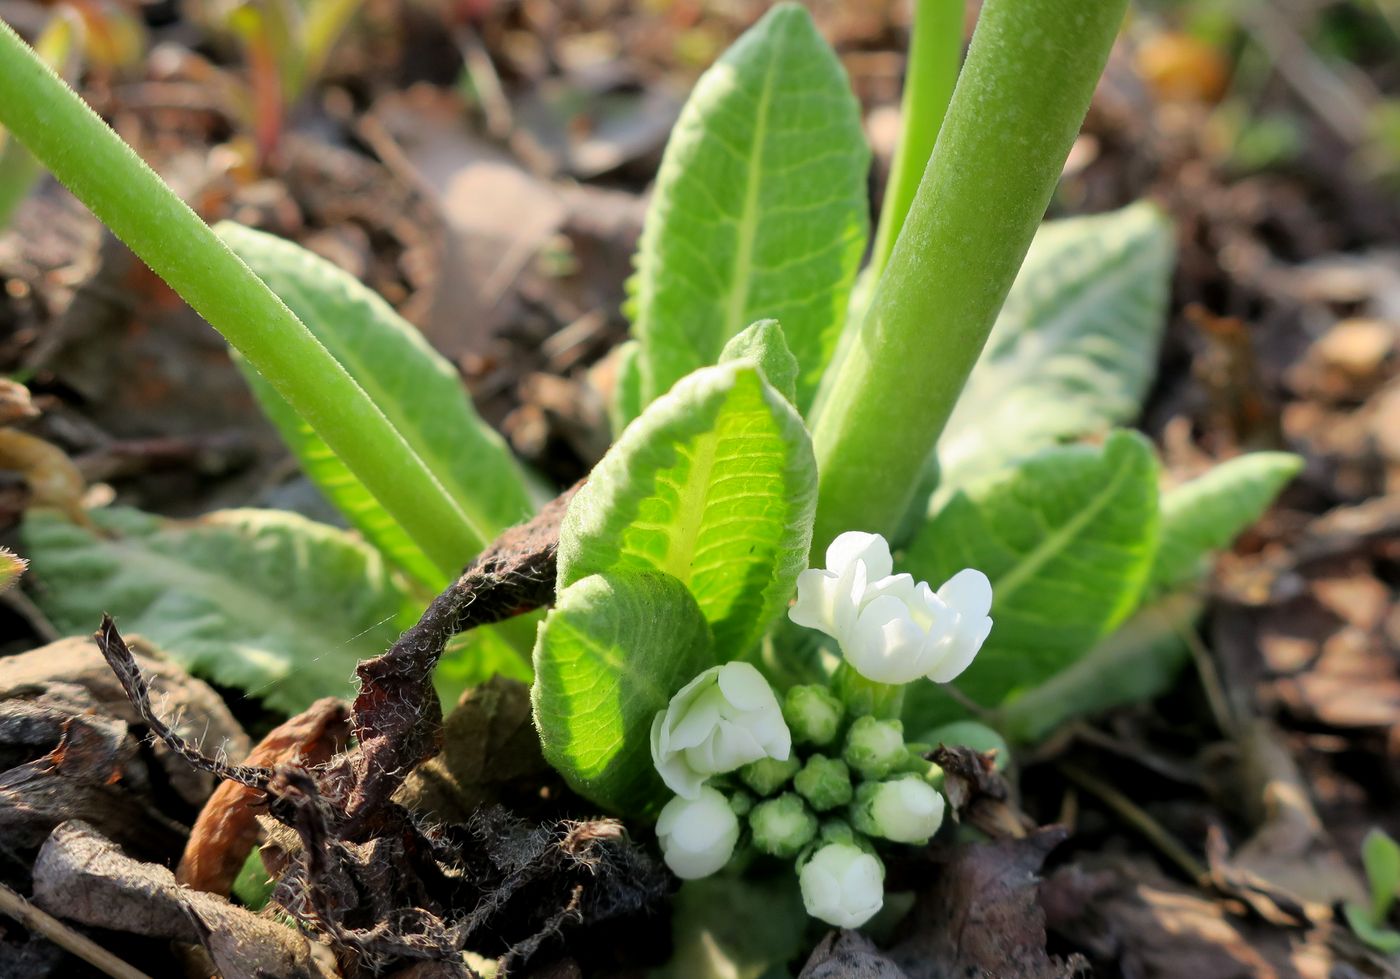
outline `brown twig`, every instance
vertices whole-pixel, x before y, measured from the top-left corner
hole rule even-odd
[[[14,919],[27,929],[41,935],[114,979],[152,979],[149,975],[131,966],[89,938],[40,909],[4,884],[0,884],[0,912]]]

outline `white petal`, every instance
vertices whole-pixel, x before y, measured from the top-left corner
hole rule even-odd
[[[763,675],[751,664],[739,660],[722,665],[718,674],[718,685],[726,701],[743,711],[751,711],[777,705],[776,697]]]
[[[970,631],[965,623],[960,623],[959,632],[950,643],[942,659],[927,675],[929,679],[937,683],[949,683],[970,666],[992,628],[992,619],[984,617]]]
[[[725,703],[723,694],[717,686],[712,686],[694,698],[687,709],[679,711],[674,703],[667,713],[667,727],[662,740],[663,747],[670,751],[679,751],[692,748],[702,743],[722,720]]]
[[[864,561],[871,580],[882,578],[891,574],[893,566],[888,542],[880,535],[854,531],[850,531],[837,536],[828,547],[826,554],[826,565],[828,570],[838,573],[856,560]]]
[[[942,600],[961,614],[965,620],[979,619],[989,613],[993,599],[991,583],[984,573],[976,569],[968,568],[957,573],[940,587],[937,594]]]
[[[909,616],[908,607],[895,596],[883,595],[869,602],[861,612],[850,643],[844,648],[847,660],[856,671],[866,678],[879,683],[905,683],[923,674],[918,669],[917,657],[924,635]]]
[[[789,619],[798,625],[819,630],[835,638],[833,631],[837,605],[843,598],[840,576],[820,569],[809,569],[800,574],[797,581],[797,601],[788,611]]]

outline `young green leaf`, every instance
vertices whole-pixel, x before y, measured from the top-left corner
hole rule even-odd
[[[1165,591],[1186,585],[1199,576],[1208,552],[1226,547],[1243,530],[1257,520],[1281,490],[1301,469],[1303,459],[1290,453],[1259,452],[1245,455],[1220,464],[1199,477],[1164,494],[1161,501],[1161,543],[1151,575],[1151,588]]]
[[[615,359],[615,377],[613,394],[609,407],[609,420],[614,439],[620,435],[630,421],[639,416],[642,410],[639,356],[639,343],[635,340],[628,340],[619,346],[612,355]]]
[[[794,401],[799,365],[787,345],[783,331],[777,320],[765,319],[753,324],[731,339],[720,352],[719,363],[746,361],[758,367],[769,384],[789,401]]]
[[[1133,611],[1143,592],[1157,546],[1158,520],[1157,464],[1150,445],[1139,434],[1115,431],[1101,448],[1083,445],[1051,449],[1024,460],[1014,468],[959,490],[913,539],[902,568],[936,586],[964,567],[979,568],[991,578],[993,630],[972,666],[957,682],[958,689],[985,706],[996,706],[1015,690],[1030,688],[1066,667]]]
[[[727,659],[744,655],[793,594],[797,575],[805,568],[815,501],[816,473],[808,434],[792,406],[771,388],[752,364],[736,362],[698,370],[653,404],[623,434],[576,495],[561,526],[558,579],[560,590],[588,575],[620,569],[656,569],[686,583],[713,630],[717,646]]]
[[[714,363],[726,341],[760,317],[780,318],[800,367],[796,403],[805,411],[831,356],[866,239],[868,222],[866,184],[869,155],[861,127],[859,107],[839,61],[801,6],[787,2],[774,7],[699,80],[671,136],[657,181],[637,258],[634,331],[640,342],[641,405],[649,403],[694,369]]]
[[[1400,951],[1400,932],[1384,927],[1372,920],[1370,909],[1356,902],[1346,902],[1343,907],[1344,913],[1348,924],[1359,938],[1369,946],[1387,955],[1391,955]]]
[[[213,513],[194,521],[169,521],[131,509],[92,510],[99,532],[77,526],[48,513],[28,514],[22,531],[34,566],[36,603],[65,634],[89,634],[106,610],[116,617],[123,629],[146,637],[187,669],[227,686],[240,688],[278,710],[295,713],[323,695],[351,696],[354,667],[359,660],[381,654],[398,637],[404,601],[380,554],[342,531],[281,511],[232,510]]]
[[[1370,888],[1372,918],[1377,924],[1384,921],[1400,892],[1400,845],[1380,828],[1372,828],[1364,839],[1362,849],[1362,858]]]
[[[667,796],[650,756],[650,732],[654,717],[683,685],[718,661],[704,617],[684,585],[671,576],[653,571],[628,570],[587,577],[562,590],[539,632],[534,656],[535,674],[532,703],[545,757],[582,796],[611,810],[634,815],[657,809]]]
[[[937,447],[944,498],[956,489],[1019,458],[1065,440],[1101,432],[1137,416],[1155,368],[1157,349],[1164,325],[1174,252],[1172,225],[1153,205],[1137,204],[1113,213],[1045,223],[1040,229]]]
[[[293,243],[225,221],[216,229],[225,242],[271,287],[371,397],[465,513],[479,547],[531,514],[533,506],[521,471],[502,439],[477,416],[457,371],[377,294],[331,263]],[[305,472],[348,520],[395,563],[435,591],[445,586],[461,568],[438,568],[395,519],[273,388],[244,362],[240,362],[258,400],[303,465]]]

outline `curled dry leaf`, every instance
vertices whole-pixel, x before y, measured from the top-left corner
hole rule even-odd
[[[220,784],[206,803],[194,825],[176,873],[179,882],[198,890],[226,896],[251,850],[259,840],[257,814],[265,809],[263,792],[231,780]],[[273,767],[283,764],[310,766],[322,765],[344,746],[349,732],[347,706],[335,698],[323,698],[270,732],[246,758],[249,765]]]
[[[866,937],[858,932],[845,929],[829,932],[811,953],[798,979],[907,979],[906,973],[892,962]]]
[[[940,745],[929,757],[944,770],[943,790],[951,806],[960,818],[994,838],[1022,838],[1034,824],[1010,803],[1010,790],[1006,781],[996,769],[993,753],[979,753],[969,747]]]

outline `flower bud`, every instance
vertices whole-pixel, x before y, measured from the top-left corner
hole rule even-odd
[[[868,779],[882,779],[906,761],[908,755],[903,738],[903,724],[898,720],[882,720],[869,715],[856,719],[849,730],[843,755],[845,761],[853,769]]]
[[[783,706],[783,713],[795,742],[824,746],[829,744],[836,738],[842,719],[842,705],[840,699],[824,686],[816,685],[797,685],[788,690]]]
[[[728,795],[730,807],[737,817],[744,817],[748,815],[755,803],[754,797],[749,793],[739,788]]]
[[[739,822],[727,799],[715,789],[702,786],[694,799],[674,797],[661,811],[656,828],[665,862],[676,875],[683,879],[696,879],[712,874],[724,866],[732,856],[739,834]]]
[[[815,851],[800,869],[799,876],[800,887],[807,913],[835,927],[854,928],[867,922],[882,907],[884,870],[878,858],[853,845],[842,843],[829,843]]]
[[[791,737],[772,689],[756,668],[745,662],[733,662],[706,670],[675,694],[666,710],[657,713],[650,735],[653,762],[667,786],[684,798],[696,799],[706,780],[713,775],[727,773],[765,757],[787,760],[791,747]]]
[[[748,816],[755,846],[764,852],[784,859],[794,857],[816,836],[818,825],[816,818],[797,795],[789,792],[756,805]]]
[[[862,784],[857,792],[852,814],[857,829],[864,833],[900,843],[925,843],[940,828],[945,810],[944,798],[923,780],[910,776],[890,781]]]
[[[815,811],[824,812],[852,801],[853,790],[848,766],[842,761],[818,754],[810,757],[793,779],[794,787],[799,794],[804,797]]]
[[[739,778],[751,789],[760,796],[770,796],[788,782],[802,765],[797,758],[790,755],[786,760],[766,758],[753,762],[739,770]]]

